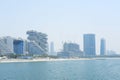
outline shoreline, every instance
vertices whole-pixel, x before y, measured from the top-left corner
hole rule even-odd
[[[59,59],[54,59],[42,58],[44,59],[39,58],[37,59],[4,59],[0,60],[0,63],[10,63],[23,62],[45,62],[58,61],[65,61],[78,60],[93,60],[91,59],[84,59],[86,58],[82,59],[84,58],[80,59],[82,58],[78,59],[61,59],[63,58]]]
[[[102,60],[115,59],[120,59],[120,58],[72,58],[62,59],[64,58],[57,59],[49,58],[51,59],[47,58],[40,58],[36,59],[0,59],[0,63],[12,63],[25,62],[45,62],[58,61],[69,61],[82,60]]]

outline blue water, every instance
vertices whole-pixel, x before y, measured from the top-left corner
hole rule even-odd
[[[69,61],[65,61],[47,62],[39,62],[21,63],[0,63],[0,80],[120,80],[120,59],[115,59],[117,60],[83,60]]]

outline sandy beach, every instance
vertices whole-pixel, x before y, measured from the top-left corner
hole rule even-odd
[[[64,59],[60,58],[60,59],[46,58],[39,58],[35,59],[0,59],[0,63],[8,63],[15,62],[13,63],[18,62],[36,62],[49,61],[65,61],[78,60],[100,60],[113,59],[120,59],[120,58],[74,58]]]
[[[77,60],[93,60],[95,58],[76,58],[72,59],[74,58],[66,59],[61,59],[63,58],[59,59],[55,59],[43,58],[42,59],[40,58],[36,59],[2,59],[1,58],[0,63],[5,63],[18,62],[36,62],[49,61],[64,61]]]

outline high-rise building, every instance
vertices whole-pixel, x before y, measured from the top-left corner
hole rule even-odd
[[[101,39],[100,52],[100,54],[101,56],[106,55],[106,43],[104,39]]]
[[[29,34],[28,38],[29,42],[28,43],[28,52],[31,54],[37,55],[46,54],[48,53],[48,48],[47,35],[43,33],[31,30],[32,31],[27,31],[28,36]]]
[[[25,54],[28,54],[28,41],[26,40],[24,41],[25,47]]]
[[[50,44],[50,55],[56,55],[54,49],[54,43],[52,41]]]
[[[13,41],[14,39],[12,37],[8,36],[6,37],[4,37],[4,41],[7,46],[11,51],[11,52],[15,52],[13,50]]]
[[[12,38],[8,36],[7,37],[1,38],[0,39],[0,54],[2,55],[6,55],[12,53],[13,53],[13,38]]]
[[[85,56],[95,56],[96,54],[96,49],[95,38],[95,34],[84,34],[84,50]]]
[[[24,45],[24,41],[23,40],[15,39],[13,42],[14,49],[14,53],[19,54],[24,54],[25,50],[24,47],[25,49]]]

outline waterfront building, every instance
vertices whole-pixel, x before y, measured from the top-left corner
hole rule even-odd
[[[48,52],[48,41],[47,43],[48,38],[47,40],[47,35],[43,33],[31,30],[32,31],[27,31],[29,43],[28,41],[28,50],[29,54],[39,55],[43,54],[47,54]]]
[[[24,54],[25,50],[24,43],[24,41],[20,39],[15,39],[13,42],[14,49],[14,53],[17,54]]]
[[[6,55],[12,53],[13,53],[13,38],[10,37],[10,36],[6,36],[8,37],[0,38],[0,54],[2,55]]]
[[[95,34],[84,34],[84,41],[83,39],[84,43],[84,50],[85,56],[95,56],[96,54],[96,49],[95,38]]]
[[[58,52],[58,56],[63,57],[67,57],[65,58],[70,57],[79,57],[83,55],[82,51],[80,49],[78,44],[74,43],[64,43],[63,48],[64,49],[60,52]]]
[[[6,37],[4,37],[4,41],[7,46],[11,51],[13,53],[14,52],[13,49],[13,41],[14,39],[12,37],[8,36]]]
[[[68,51],[72,52],[76,52],[76,53],[80,51],[79,46],[78,44],[74,43],[64,43],[63,48],[64,46],[64,51],[66,52],[70,52]]]
[[[106,55],[106,43],[104,39],[101,39],[100,52],[101,57],[102,56]]]

